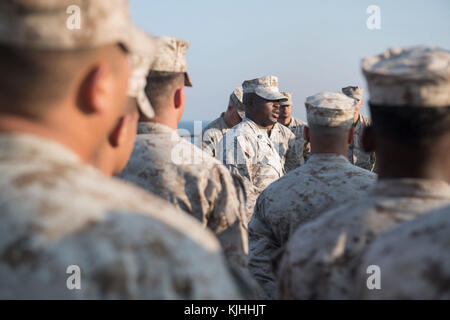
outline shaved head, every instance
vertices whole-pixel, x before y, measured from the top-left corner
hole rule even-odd
[[[56,104],[70,94],[71,90],[75,91],[77,84],[93,65],[101,61],[108,64],[113,73],[118,69],[114,61],[119,55],[124,54],[123,49],[117,45],[111,45],[96,49],[70,50],[49,50],[27,49],[0,45],[0,100],[4,102],[0,107],[0,112],[7,112],[36,119],[51,106]]]

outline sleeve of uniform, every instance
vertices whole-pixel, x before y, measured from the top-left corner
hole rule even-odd
[[[273,234],[269,224],[265,220],[265,206],[264,191],[258,198],[254,211],[254,214],[249,224],[249,261],[248,263],[250,272],[263,289],[264,293],[266,299],[274,299],[276,290],[275,283],[275,279],[272,267],[272,258],[276,253],[280,247]]]

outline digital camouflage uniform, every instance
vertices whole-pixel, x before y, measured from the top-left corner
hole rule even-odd
[[[269,136],[267,130],[261,128],[251,119],[244,117],[242,122],[227,131],[223,138],[219,143],[217,150],[216,158],[227,166],[229,170],[243,177],[247,193],[247,213],[248,217],[247,221],[250,221],[255,203],[258,196],[268,185],[279,178],[285,173],[283,160],[280,156],[279,151]],[[253,93],[266,100],[273,101],[282,101],[287,100],[285,96],[281,94],[278,88],[278,78],[274,76],[267,76],[260,78],[244,81],[242,85],[243,94],[248,93]],[[276,130],[275,135],[277,143],[281,141],[280,136],[280,131]]]
[[[138,128],[138,133],[132,155],[126,168],[120,173],[119,177],[134,183],[172,203],[177,207],[190,214],[216,234],[222,244],[226,255],[234,263],[241,266],[247,266],[248,241],[245,205],[245,192],[241,179],[231,174],[221,163],[178,135],[176,131],[164,125],[152,122],[146,123],[140,122]]]
[[[365,128],[371,126],[371,120],[367,117],[359,114],[357,121],[353,124],[354,130],[354,137],[352,142],[349,147],[348,152],[348,158],[351,163],[367,170],[374,171],[376,158],[374,152],[368,153],[365,152],[362,145],[362,138],[363,132]],[[349,86],[342,88],[342,93],[356,100],[360,103],[363,99],[363,88],[356,86]]]
[[[15,134],[0,134],[0,197],[1,207],[0,224],[3,231],[0,237],[0,298],[6,299],[219,299],[240,297],[222,257],[219,244],[212,234],[204,230],[195,220],[180,212],[164,201],[133,186],[115,179],[108,179],[95,169],[81,162],[72,152],[57,144],[37,137]],[[65,283],[70,276],[66,271],[72,264],[81,268],[81,290],[69,290]]]
[[[278,290],[280,299],[346,299],[351,297],[358,269],[361,263],[361,257],[370,243],[380,234],[393,229],[403,222],[415,219],[429,211],[450,203],[450,186],[442,181],[433,181],[410,179],[397,179],[393,180],[379,180],[368,196],[357,201],[326,212],[318,219],[302,226],[293,234],[289,240],[280,265]]]
[[[310,158],[305,165],[285,175],[262,192],[256,204],[253,217],[249,225],[249,269],[265,290],[267,298],[273,298],[275,294],[275,281],[272,266],[275,255],[286,243],[292,233],[296,230],[298,226],[314,219],[324,211],[340,204],[359,199],[366,194],[376,179],[376,175],[368,171],[350,164],[345,156],[334,154],[312,154]]]
[[[229,130],[219,144],[218,153],[216,158],[220,160],[234,173],[239,175],[244,179],[247,195],[247,221],[250,220],[257,197],[269,184],[278,179],[284,174],[283,164],[278,152],[273,143],[268,136],[267,130],[259,128],[251,119],[244,118],[242,122]]]
[[[405,299],[409,300],[413,299],[420,300],[427,299],[438,300],[450,300],[450,207],[448,206],[412,222],[404,224],[390,232],[378,238],[368,249],[360,269],[360,275],[356,285],[357,299]],[[368,275],[367,268],[372,265],[380,267],[380,290],[369,290],[367,286]]]
[[[303,129],[307,124],[303,121],[292,116],[290,122],[284,126],[290,129],[295,136],[297,140],[297,145],[302,145],[302,149],[303,163],[308,159],[311,152],[310,145],[304,137]],[[281,92],[288,100],[280,102],[280,106],[293,106],[292,94],[288,92]]]
[[[361,140],[363,132],[366,127],[370,126],[371,122],[370,118],[369,118],[359,113],[359,117],[357,121],[354,125],[354,135],[352,143],[349,145],[348,154],[348,158],[351,163],[357,166],[365,169],[371,171],[375,171],[376,160],[375,153],[373,152],[368,153],[364,151]]]
[[[182,213],[169,204],[129,184],[105,177],[101,172],[82,162],[74,152],[55,142],[35,135],[3,132],[0,136],[0,225],[3,231],[0,236],[0,299],[120,299],[217,299],[241,297],[226,266],[219,244],[212,234],[202,229],[198,222]],[[135,73],[136,59],[153,59],[157,46],[150,37],[130,24],[127,1],[121,0],[98,1],[88,0],[55,1],[51,0],[29,1],[11,1],[0,2],[0,44],[27,49],[64,50],[90,49],[120,43],[128,50],[132,69],[131,77],[142,77],[148,70],[139,75]],[[150,104],[140,101],[143,92],[142,81],[131,80],[129,95],[137,98],[141,112],[148,116],[153,114]],[[68,28],[68,5],[75,5],[80,8],[82,29]],[[71,290],[69,285],[78,283],[81,289]]]
[[[265,189],[259,197],[254,211],[254,215],[249,225],[249,269],[265,290],[266,296],[272,299],[275,295],[275,280],[272,264],[278,262],[278,253],[298,226],[314,219],[327,209],[335,207],[339,204],[358,199],[366,194],[375,181],[376,175],[368,171],[352,165],[342,154],[312,154],[306,164],[281,178]],[[308,120],[308,124],[332,127],[340,127],[344,130],[350,130],[356,104],[354,100],[340,93],[325,92],[308,98],[306,103]]]
[[[297,143],[301,144],[302,141],[303,143],[303,153],[302,151],[304,161],[302,162],[306,162],[311,154],[311,150],[310,143],[305,140],[303,130],[304,132],[304,127],[307,126],[306,122],[305,122],[300,119],[291,116],[291,120],[288,125],[284,125],[291,130],[294,134],[296,138],[298,141]]]
[[[450,204],[450,185],[443,180],[403,178],[384,179],[378,181],[367,196],[359,200],[326,212],[316,220],[299,228],[292,236],[288,243],[280,265],[278,289],[279,297],[289,299],[343,299],[352,297],[363,257],[368,248],[380,235],[401,227],[404,222],[411,221],[427,214],[431,211]],[[450,105],[450,98],[448,94],[450,86],[450,53],[445,50],[427,47],[392,48],[379,55],[363,59],[362,68],[368,84],[372,108],[379,106],[395,108],[401,106],[408,107],[407,111],[420,113],[425,108],[444,108]]]
[[[217,152],[217,147],[224,135],[229,129],[224,119],[225,113],[221,113],[220,117],[211,122],[204,128],[202,138],[202,150],[210,155],[214,158]]]
[[[275,123],[274,127],[268,132],[270,140],[273,142],[275,148],[278,152],[282,161],[285,172],[288,172],[298,167],[304,163],[303,156],[303,151],[304,141],[300,139],[296,139],[295,135],[286,127],[279,123]]]
[[[202,149],[214,158],[216,156],[218,144],[223,137],[226,132],[229,128],[224,119],[225,113],[222,113],[219,118],[216,119],[207,125],[203,131],[202,138]],[[242,87],[236,87],[233,92],[230,96],[229,104],[233,106],[241,119],[245,117],[245,107],[242,101]]]

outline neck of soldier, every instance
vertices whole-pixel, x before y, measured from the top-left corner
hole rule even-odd
[[[433,142],[433,146],[432,150],[419,150],[416,148],[410,148],[404,145],[395,144],[389,141],[380,142],[381,146],[376,150],[377,158],[376,160],[379,179],[394,179],[409,178],[433,180],[441,180],[450,183],[450,164],[448,160],[450,157],[450,136],[448,140],[437,141]]]
[[[235,124],[240,122],[235,119],[235,118],[232,111],[231,111],[229,107],[225,113],[224,112],[223,119],[228,128],[232,128]]]
[[[273,123],[269,121],[270,122],[264,122],[257,118],[258,117],[253,117],[251,114],[247,113],[246,112],[246,117],[254,122],[259,128],[264,129],[268,131],[272,129],[276,123],[276,122]]]
[[[164,111],[166,110],[162,110],[157,112],[156,112],[154,117],[150,119],[149,119],[145,117],[140,117],[139,122],[149,122],[158,123],[166,126],[169,127],[174,130],[177,130],[179,121],[180,120],[178,114],[175,113],[170,110]]]
[[[69,115],[60,108],[55,107],[54,111],[50,114],[38,120],[7,113],[0,113],[0,132],[5,133],[14,133],[31,135],[35,136],[58,143],[70,150],[78,156],[83,163],[90,163],[97,158],[102,144],[99,138],[101,135],[86,123],[77,118],[77,115],[72,113]],[[67,119],[72,119],[69,123],[76,123],[76,126],[68,123]],[[87,124],[83,127],[79,124]]]
[[[282,117],[281,114],[280,114],[278,122],[279,122],[284,125],[288,125],[291,122],[292,118],[290,115],[286,117]]]
[[[114,175],[115,170],[114,161],[111,161],[116,158],[111,147],[106,144],[101,148],[101,149],[97,157],[91,161],[91,165],[93,166],[102,172],[105,176],[110,177]]]
[[[342,143],[330,143],[326,141],[314,140],[314,138],[311,138],[311,143],[310,141],[311,149],[311,154],[336,154],[341,155],[347,157],[348,153],[348,144],[346,141],[342,141]]]

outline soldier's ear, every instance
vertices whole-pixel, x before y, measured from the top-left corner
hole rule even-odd
[[[365,152],[369,153],[370,152],[374,152],[376,149],[376,141],[372,125],[364,128],[363,133],[361,139],[362,146]]]
[[[303,131],[304,139],[307,140],[305,141],[309,143],[310,141],[310,131],[308,126],[304,126]]]
[[[112,91],[111,71],[109,66],[105,64],[101,64],[93,67],[86,75],[81,84],[79,99],[78,99],[80,106],[84,112],[93,113],[102,113],[110,107],[109,97]]]
[[[184,107],[185,99],[185,95],[184,86],[181,86],[175,90],[173,97],[174,101],[173,100],[175,109],[179,109]]]
[[[126,115],[128,116],[121,117],[114,128],[109,137],[109,142],[112,148],[117,148],[121,146],[122,146],[125,141],[127,134],[126,129],[126,123],[129,119],[127,118],[130,116]]]

